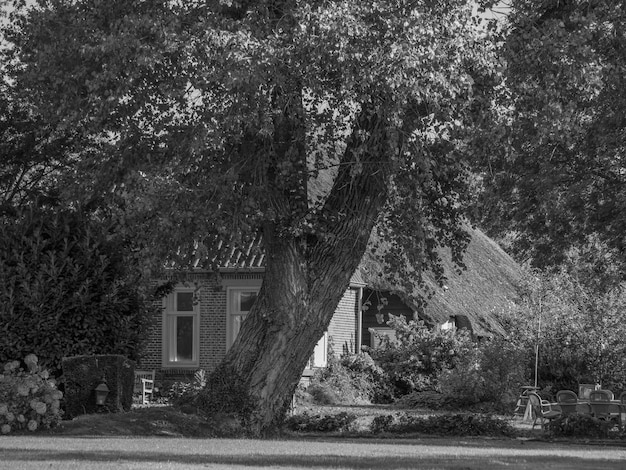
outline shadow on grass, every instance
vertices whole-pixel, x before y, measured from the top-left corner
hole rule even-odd
[[[20,468],[20,462],[69,462],[89,464],[123,462],[153,464],[166,462],[170,464],[191,465],[231,465],[256,467],[323,468],[335,467],[344,468],[382,468],[389,469],[412,468],[485,469],[509,468],[516,469],[534,468],[551,469],[606,469],[623,468],[624,460],[600,459],[559,455],[549,455],[543,452],[524,455],[504,452],[500,449],[492,454],[483,452],[479,455],[461,455],[455,456],[429,452],[425,456],[416,451],[415,456],[349,456],[332,454],[324,455],[308,455],[252,454],[234,455],[180,454],[168,452],[104,451],[9,449],[0,446],[0,455],[4,464],[13,463],[16,468]]]

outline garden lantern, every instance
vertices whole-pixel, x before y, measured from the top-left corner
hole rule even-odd
[[[110,391],[105,381],[104,376],[99,385],[94,389],[95,393],[96,405],[103,406]]]

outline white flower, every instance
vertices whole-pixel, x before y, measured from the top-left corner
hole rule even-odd
[[[22,383],[17,386],[17,391],[18,395],[23,396],[28,396],[30,392],[30,386],[29,388],[28,384]]]
[[[34,420],[30,420],[27,425],[28,430],[31,431],[31,432],[36,430],[38,426],[38,425],[37,421]]]
[[[35,371],[38,367],[38,360],[37,356],[33,354],[28,354],[24,359],[24,363],[26,364],[30,371]]]
[[[26,422],[26,417],[25,419],[24,415],[21,414],[17,416],[17,421],[20,423],[22,423]]]
[[[11,426],[7,424],[5,424],[0,427],[0,432],[3,434],[7,434],[11,432]]]
[[[7,413],[8,411],[8,406],[6,404],[2,403],[0,403],[0,415],[3,415]]]
[[[47,406],[45,403],[41,402],[37,402],[33,408],[36,412],[36,413],[40,415],[44,415],[45,414],[47,410]]]
[[[6,373],[10,373],[19,368],[20,363],[17,361],[11,361],[13,362],[9,362],[4,365],[4,370]]]
[[[15,415],[11,412],[9,412],[5,414],[5,419],[6,417],[7,422],[11,423],[12,422],[15,420]]]

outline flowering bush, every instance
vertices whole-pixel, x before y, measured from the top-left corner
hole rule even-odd
[[[63,395],[56,387],[54,379],[50,378],[47,370],[42,370],[38,364],[38,358],[31,353],[23,359],[27,370],[22,368],[19,361],[13,361],[6,363],[0,374],[0,433],[7,434],[14,431],[27,429],[32,432],[40,428],[48,428],[57,424],[61,417],[60,400]]]
[[[407,322],[405,316],[391,316],[387,324],[395,330],[396,339],[392,340],[386,335],[379,335],[379,347],[367,349],[375,364],[383,370],[393,387],[393,396],[398,397],[409,394],[415,391],[434,390],[437,384],[437,375],[441,370],[454,367],[455,362],[458,357],[464,357],[474,346],[467,330],[451,331],[430,330],[422,321],[411,321]]]

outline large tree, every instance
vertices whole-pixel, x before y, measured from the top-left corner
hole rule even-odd
[[[387,261],[414,283],[428,267],[441,275],[437,250],[447,245],[458,262],[468,239],[462,227],[467,168],[461,156],[481,85],[490,82],[492,51],[486,31],[478,27],[469,0],[306,1],[268,0],[248,1],[39,1],[35,7],[15,14],[5,36],[11,45],[5,56],[12,95],[25,102],[54,130],[49,139],[61,139],[71,130],[71,145],[65,152],[72,167],[57,179],[65,200],[105,206],[119,217],[119,225],[142,236],[155,260],[170,260],[181,266],[198,259],[216,268],[222,260],[218,247],[240,246],[261,232],[266,263],[263,287],[235,342],[208,386],[213,388],[226,375],[252,403],[252,421],[257,433],[271,430],[281,418],[317,340],[322,335],[365,250],[373,229],[388,240]]]
[[[478,157],[482,157],[484,192],[482,200],[481,222],[490,228],[489,233],[509,240],[510,248],[520,257],[530,259],[540,268],[562,263],[572,248],[595,251],[597,269],[603,270],[601,264],[619,263],[623,267],[626,263],[626,87],[626,7],[623,1],[601,0],[512,0],[503,25],[502,57],[505,65],[504,81],[494,94],[492,119],[486,121],[486,132],[480,135]]]

